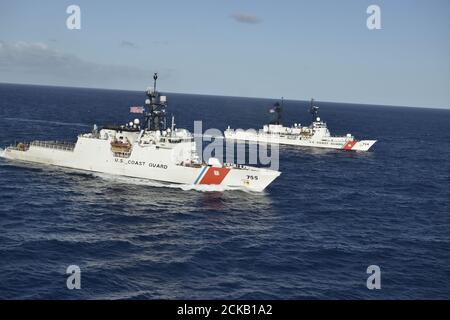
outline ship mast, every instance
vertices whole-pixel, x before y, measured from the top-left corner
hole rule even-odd
[[[275,120],[272,121],[271,124],[279,125],[283,124],[281,122],[281,114],[284,101],[284,100],[283,96],[281,100],[281,106],[279,102],[276,102],[270,110],[271,113],[276,113],[276,117]]]
[[[146,92],[147,98],[145,102],[145,109],[144,114],[145,118],[144,129],[153,131],[166,130],[166,110],[167,105],[165,96],[161,96],[159,92],[156,89],[156,82],[158,78],[158,74],[155,72],[153,77],[154,81],[153,89],[148,88]]]
[[[314,104],[314,100],[312,97],[310,104],[310,112],[312,116],[312,122],[316,122],[318,118],[318,113],[319,107],[315,106]]]

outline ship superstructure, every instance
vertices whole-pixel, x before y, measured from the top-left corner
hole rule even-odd
[[[146,92],[147,97],[142,112],[143,116],[141,120],[137,119],[124,125],[110,126],[105,126],[99,130],[95,125],[92,132],[80,134],[75,143],[56,141],[41,141],[23,142],[6,148],[2,154],[4,158],[12,160],[20,160],[103,173],[148,179],[163,182],[190,185],[216,185],[249,189],[255,191],[262,191],[275,179],[279,176],[280,172],[268,169],[229,164],[221,164],[217,158],[210,158],[207,163],[200,160],[197,154],[195,142],[191,133],[185,129],[176,128],[173,117],[170,129],[166,124],[166,115],[167,99],[156,90],[157,74],[154,74],[154,88],[148,88]]]
[[[283,99],[280,105],[278,102],[269,110],[276,115],[275,119],[268,124],[263,126],[263,129],[258,131],[254,130],[235,130],[228,127],[224,132],[224,137],[227,139],[256,142],[271,143],[309,147],[326,148],[359,151],[368,151],[376,142],[376,140],[356,140],[354,136],[350,134],[343,136],[331,136],[331,135],[326,123],[322,121],[318,114],[319,107],[317,107],[312,98],[310,106],[310,112],[312,116],[312,123],[308,126],[304,126],[296,123],[290,127],[283,126],[281,119],[281,115],[283,107]]]

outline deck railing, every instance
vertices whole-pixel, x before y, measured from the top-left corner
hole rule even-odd
[[[75,147],[75,144],[71,142],[61,141],[34,141],[30,143],[30,146],[34,146],[39,147],[54,149],[68,151],[73,151]]]

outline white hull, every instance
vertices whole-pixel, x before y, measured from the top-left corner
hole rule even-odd
[[[140,178],[171,183],[191,185],[197,184],[204,185],[217,185],[243,188],[255,191],[263,191],[281,172],[257,168],[229,166],[217,167],[204,164],[198,164],[194,166],[187,166],[179,163],[176,152],[181,149],[166,147],[159,145],[151,145],[141,146],[138,142],[134,142],[131,154],[127,158],[115,156],[111,151],[110,141],[84,136],[80,136],[74,148],[65,148],[60,145],[31,144],[26,151],[16,147],[8,147],[0,155],[7,159],[27,161],[44,164],[95,172]]]
[[[303,138],[297,135],[284,135],[265,133],[261,132],[257,133],[240,130],[225,130],[224,135],[225,139],[261,143],[277,144],[298,146],[305,147],[325,148],[334,149],[339,149],[357,151],[368,151],[376,142],[376,140],[366,140],[356,141],[350,138],[344,137],[324,137],[319,139],[309,138]]]

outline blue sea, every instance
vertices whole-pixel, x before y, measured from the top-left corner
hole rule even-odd
[[[357,138],[379,140],[370,152],[363,153],[280,147],[280,177],[261,194],[234,190],[213,192],[167,187],[153,182],[72,171],[45,166],[0,160],[0,299],[425,299],[450,298],[450,110],[329,103],[319,101],[320,113],[333,134],[353,133]],[[127,109],[132,105],[141,105],[146,95],[140,92],[0,84],[0,146],[4,147],[17,141],[44,140],[74,140],[79,133],[90,131],[93,124],[123,123],[132,119]],[[276,100],[167,93],[169,103],[168,114],[175,114],[177,126],[192,130],[194,120],[203,120],[203,128],[258,128],[271,119],[267,109]],[[309,102],[286,100],[283,117],[285,124],[299,123],[310,124]],[[366,285],[367,267],[375,264],[381,269],[381,290],[369,290]],[[81,290],[68,290],[66,269],[71,264],[81,268]]]

